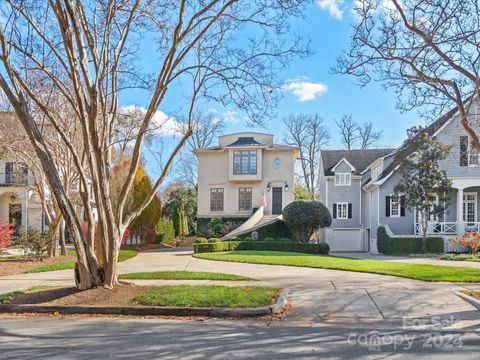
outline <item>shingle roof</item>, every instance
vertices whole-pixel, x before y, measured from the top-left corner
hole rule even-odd
[[[364,150],[322,150],[321,155],[324,173],[327,176],[333,175],[332,168],[344,157],[355,169],[355,174],[359,174],[363,171],[378,158],[383,157],[393,152],[395,149],[366,149]]]
[[[264,146],[265,144],[260,143],[255,140],[254,137],[238,137],[238,139],[234,142],[226,146],[227,147],[247,146]]]
[[[377,179],[380,180],[388,176],[399,165],[401,161],[414,152],[414,150],[408,141],[404,141],[402,145],[397,149],[395,156],[393,160],[383,171]],[[444,125],[457,113],[458,109],[457,106],[449,111],[433,122],[425,128],[426,132],[431,136],[433,135]]]

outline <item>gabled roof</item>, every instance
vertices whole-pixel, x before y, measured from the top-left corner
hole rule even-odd
[[[404,141],[402,145],[397,149],[395,156],[392,162],[387,166],[376,180],[379,181],[388,178],[396,169],[400,164],[403,159],[412,154],[415,150],[408,141]],[[426,132],[431,136],[435,136],[439,130],[443,128],[456,114],[459,108],[455,107],[433,122],[425,128]]]
[[[238,137],[238,139],[234,142],[226,146],[227,147],[231,147],[250,146],[265,146],[265,144],[260,143],[255,140],[254,137]]]
[[[375,149],[353,150],[322,150],[321,155],[323,166],[325,176],[329,176],[334,175],[333,168],[343,159],[347,160],[355,169],[354,174],[358,175],[377,159],[385,156],[393,152],[395,149]]]

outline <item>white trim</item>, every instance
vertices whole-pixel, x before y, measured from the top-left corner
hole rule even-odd
[[[336,168],[341,162],[345,162],[352,170],[352,171],[356,171],[356,170],[346,158],[342,158],[332,169],[332,170],[334,173]]]
[[[336,205],[337,209],[336,213],[337,213],[336,219],[343,220],[349,219],[348,216],[348,211],[349,203],[347,202],[337,202]],[[339,206],[341,205],[345,205],[345,216],[347,217],[339,217]]]
[[[390,199],[390,217],[401,217],[401,213],[400,198],[394,194],[391,194],[389,195]],[[397,203],[398,207],[398,212],[396,215],[392,215],[392,211],[393,207],[392,206],[393,202],[392,198],[395,198],[393,197],[397,197],[397,199],[395,202]]]
[[[345,172],[347,173],[343,172],[341,173],[335,173],[335,177],[334,184],[336,186],[351,186],[351,180],[352,182],[351,173]],[[342,183],[340,180],[342,177],[343,175],[344,177],[345,183]],[[338,176],[339,181],[337,183],[337,178]]]
[[[362,195],[361,182],[359,182],[359,220],[360,224],[363,224],[362,219]],[[352,213],[353,211],[353,204],[352,206]],[[353,212],[352,214],[352,219],[353,217]]]
[[[468,195],[474,195],[475,199],[474,200],[475,207],[474,205],[475,220],[474,221],[472,221],[476,223],[478,219],[478,193],[476,192],[463,192],[462,206],[464,206],[464,212],[462,208],[462,210],[465,224],[466,223],[472,223],[467,220],[467,215],[468,207],[464,205],[466,204],[465,199]],[[466,201],[469,202],[471,201]]]

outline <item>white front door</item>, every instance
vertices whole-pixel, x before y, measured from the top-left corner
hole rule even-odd
[[[463,221],[465,221],[467,226],[471,226],[478,221],[477,220],[477,193],[475,192],[465,192],[463,196]]]

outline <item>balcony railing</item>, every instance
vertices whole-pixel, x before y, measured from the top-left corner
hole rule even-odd
[[[8,172],[6,173],[0,173],[0,186],[25,186],[29,184],[28,174],[24,172]]]

